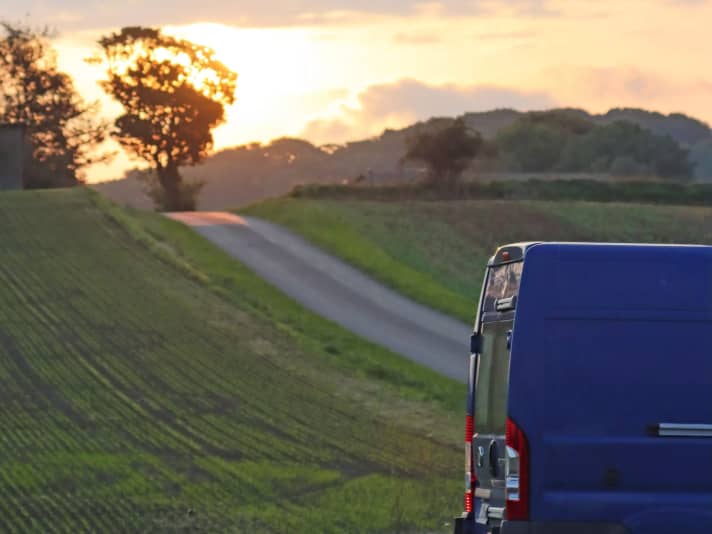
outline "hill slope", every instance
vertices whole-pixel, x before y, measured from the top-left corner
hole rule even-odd
[[[460,425],[445,410],[463,396],[460,388],[311,316],[178,224],[153,215],[127,214],[82,190],[0,194],[1,249],[0,280],[0,417],[4,424],[0,448],[0,530],[4,532],[152,531],[175,530],[237,532],[438,530],[458,509],[460,449],[450,427],[459,435]]]
[[[186,178],[203,180],[207,183],[199,200],[199,209],[212,210],[238,207],[270,197],[284,195],[296,185],[307,183],[338,183],[345,179],[351,180],[360,175],[368,177],[370,173],[376,183],[400,182],[414,179],[419,175],[417,168],[403,168],[400,163],[405,151],[405,141],[420,128],[433,126],[451,120],[439,118],[395,130],[387,130],[378,137],[348,143],[342,146],[316,147],[306,141],[298,139],[278,139],[266,145],[252,144],[223,150],[209,157],[203,164],[183,170]],[[670,135],[679,143],[692,149],[691,159],[696,165],[696,177],[701,180],[712,180],[712,133],[705,123],[681,114],[664,115],[639,109],[613,109],[605,114],[590,114],[582,110],[566,110],[601,126],[622,120],[631,122],[660,135]],[[504,109],[474,113],[466,113],[462,117],[468,125],[490,139],[526,114],[519,111]],[[93,186],[98,190],[118,202],[131,204],[137,207],[148,207],[150,203],[142,194],[136,171],[132,171],[125,179]],[[490,179],[498,179],[499,173],[487,175]]]
[[[321,200],[288,198],[267,201],[244,210],[248,214],[263,217],[288,227],[312,241],[415,299],[466,321],[473,321],[473,307],[478,297],[486,261],[498,245],[523,241],[608,241],[613,242],[712,243],[712,208],[578,202],[505,201],[387,202],[343,200]]]

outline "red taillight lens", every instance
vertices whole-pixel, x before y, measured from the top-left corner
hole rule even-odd
[[[508,469],[506,484],[507,489],[506,516],[508,520],[527,520],[529,516],[529,448],[525,433],[508,417],[506,424],[506,438]]]
[[[464,500],[465,512],[469,513],[473,512],[474,506],[474,489],[476,485],[476,477],[473,466],[472,457],[472,442],[474,431],[474,420],[473,415],[466,415],[465,444],[465,454],[466,452],[465,467],[466,474],[465,481],[466,487]]]
[[[465,512],[469,514],[473,512],[473,494],[472,490],[469,490],[465,492],[464,504],[465,506]]]

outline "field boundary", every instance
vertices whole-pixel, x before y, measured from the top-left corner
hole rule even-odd
[[[420,183],[382,186],[305,184],[296,187],[289,193],[290,197],[317,199],[389,201],[417,200],[426,201],[461,200],[529,200],[611,202],[697,206],[712,205],[712,184],[662,181],[623,181],[617,182],[586,179],[552,180],[530,179],[463,183],[451,188],[439,188]]]

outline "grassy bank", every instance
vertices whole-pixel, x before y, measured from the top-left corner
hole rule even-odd
[[[473,319],[473,307],[478,297],[486,260],[500,244],[520,241],[589,241],[683,243],[712,243],[712,208],[615,203],[512,201],[491,200],[429,201],[416,200],[384,201],[324,198],[286,198],[263,202],[242,211],[282,224],[416,300],[469,322]]]
[[[81,531],[343,532],[448,531],[444,523],[460,509],[460,386],[367,343],[306,312],[187,229],[160,216],[126,212],[83,190],[0,194],[2,264],[0,268],[0,416],[4,422],[0,453],[0,531],[74,532]]]

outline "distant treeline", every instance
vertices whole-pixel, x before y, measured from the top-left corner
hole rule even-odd
[[[693,177],[694,167],[688,157],[688,150],[683,148],[670,135],[660,135],[631,122],[622,120],[607,124],[597,124],[574,111],[557,110],[553,111],[528,113],[497,134],[494,141],[501,170],[512,172],[602,173],[622,177],[655,177],[685,179]]]
[[[579,173],[605,179],[658,176],[675,182],[692,174],[698,181],[712,181],[712,134],[706,123],[681,114],[665,115],[644,110],[623,108],[596,115],[575,108],[526,113],[507,109],[464,114],[460,117],[471,130],[478,131],[495,150],[487,150],[463,175],[468,182],[517,173],[545,173],[549,179]],[[269,143],[254,143],[221,151],[209,157],[204,163],[183,169],[185,178],[206,182],[198,203],[202,209],[215,209],[245,205],[269,197],[285,194],[298,184],[356,182],[369,185],[413,183],[423,176],[423,170],[418,164],[401,162],[409,139],[423,129],[438,128],[455,120],[451,118],[435,118],[398,130],[387,130],[377,137],[347,143],[317,146],[305,140],[290,138],[277,139]],[[136,205],[147,205],[136,177],[138,173],[133,170],[125,180],[97,187],[115,200]]]

